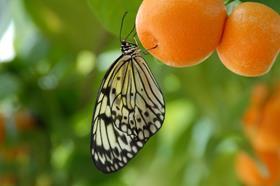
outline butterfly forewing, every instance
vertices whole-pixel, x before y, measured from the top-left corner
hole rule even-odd
[[[96,166],[103,172],[107,173],[116,171],[125,166],[130,159],[134,157],[143,146],[149,138],[159,130],[164,120],[165,112],[164,100],[158,85],[143,58],[136,52],[129,54],[124,54],[116,60],[105,75],[99,93],[93,114],[91,142],[91,148],[92,158]]]

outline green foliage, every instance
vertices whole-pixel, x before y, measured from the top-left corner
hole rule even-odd
[[[102,28],[91,11],[88,5],[86,0],[79,1],[75,0],[59,0],[61,1],[51,0],[46,1],[40,0],[24,0],[24,4],[26,9],[31,16],[34,21],[38,26],[43,33],[54,42],[58,45],[62,45],[76,51],[87,49],[93,51],[97,50],[100,45],[103,44],[104,40],[107,36],[106,32]]]
[[[246,78],[238,76],[230,72],[220,63],[216,53],[200,65],[189,68],[171,68],[162,64],[149,55],[144,56],[163,90],[167,103],[166,120],[160,132],[151,139],[136,157],[122,171],[109,175],[105,175],[97,171],[91,160],[89,148],[89,137],[92,113],[97,91],[107,67],[120,55],[118,39],[121,19],[125,11],[129,11],[124,24],[123,36],[129,32],[133,26],[140,0],[91,0],[87,1],[69,0],[24,0],[23,2],[15,1],[9,4],[16,31],[15,41],[16,55],[12,61],[0,64],[0,112],[14,114],[19,111],[28,111],[33,113],[37,120],[37,125],[33,130],[22,132],[16,130],[13,123],[11,129],[7,131],[5,144],[0,144],[1,149],[6,150],[25,146],[29,149],[27,155],[8,162],[0,153],[0,180],[7,175],[11,175],[18,181],[18,185],[58,185],[91,186],[155,185],[168,186],[174,185],[199,186],[240,186],[234,172],[234,155],[242,148],[249,151],[247,139],[243,135],[240,120],[248,102],[248,98],[252,87],[260,82],[273,83],[279,80],[280,66],[279,57],[270,73],[260,78]],[[2,14],[9,17],[9,8],[0,6],[0,39],[6,24],[10,18],[3,18]],[[260,0],[278,11],[280,6],[278,0]]]
[[[128,12],[128,14],[125,21],[124,33],[128,33],[133,26],[138,8],[141,2],[141,0],[117,0],[113,1],[107,0],[99,1],[101,0],[88,0],[88,1],[91,6],[93,12],[96,16],[102,25],[109,31],[113,33],[117,36],[119,36],[121,19],[125,12]]]
[[[0,18],[1,22],[0,27],[0,39],[2,35],[3,35],[7,28],[9,23],[11,20],[11,15],[10,10],[11,9],[7,8],[4,7],[8,7],[9,1],[7,0],[4,0],[0,1]]]

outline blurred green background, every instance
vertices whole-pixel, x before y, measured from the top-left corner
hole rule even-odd
[[[270,73],[260,78],[246,78],[233,74],[222,65],[215,53],[202,64],[189,68],[171,68],[162,64],[150,55],[144,56],[162,89],[166,99],[166,119],[162,128],[145,146],[133,160],[121,171],[106,176],[96,169],[91,160],[89,142],[92,113],[98,88],[107,68],[120,54],[120,45],[118,36],[121,18],[125,11],[129,12],[125,23],[124,34],[131,29],[141,0],[0,0],[0,185],[45,186],[57,185],[90,186],[154,186],[158,185],[165,186],[237,186],[242,185],[237,179],[234,169],[234,156],[241,149],[251,151],[242,130],[241,118],[247,105],[251,88],[261,82],[272,84],[279,80],[280,68],[280,59],[278,58]],[[258,0],[262,2],[280,13],[280,0]]]

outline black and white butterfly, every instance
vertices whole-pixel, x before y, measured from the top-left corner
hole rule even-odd
[[[106,73],[99,90],[93,114],[91,133],[91,151],[92,159],[98,169],[105,173],[115,172],[125,166],[129,160],[133,158],[144,145],[150,137],[156,133],[162,126],[165,116],[165,104],[163,96],[158,84],[153,76],[142,55],[142,53],[137,44],[122,40],[121,43],[121,56],[114,62]]]

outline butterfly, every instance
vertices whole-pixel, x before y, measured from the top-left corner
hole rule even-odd
[[[154,135],[161,127],[164,121],[165,115],[165,102],[160,88],[153,75],[142,56],[141,50],[136,43],[129,42],[126,40],[121,40],[121,56],[116,59],[105,74],[99,90],[93,114],[90,142],[91,156],[94,163],[99,170],[105,173],[109,173],[117,171],[125,166],[143,147],[150,137]]]

